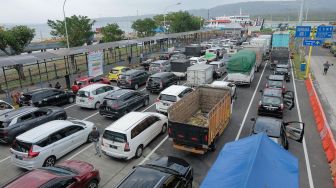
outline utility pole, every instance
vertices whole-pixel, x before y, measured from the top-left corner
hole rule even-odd
[[[208,20],[210,20],[210,9],[208,9]]]
[[[306,0],[301,0],[301,3],[299,17],[299,26],[302,26],[303,16],[304,2]]]
[[[309,7],[308,8],[307,6],[306,11],[305,21],[308,21],[308,17]]]

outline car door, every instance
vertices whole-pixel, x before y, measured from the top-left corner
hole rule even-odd
[[[147,73],[148,72],[142,72],[141,75],[141,84],[140,82],[141,85],[145,84],[149,76]]]
[[[71,150],[73,150],[75,149],[87,141],[87,139],[88,135],[85,135],[84,127],[76,125],[71,125],[73,126],[68,127],[66,133],[65,131],[65,135],[67,138],[68,136],[71,141]]]
[[[96,89],[97,103],[99,101],[101,104],[103,102],[103,98],[108,94],[105,89],[105,87],[101,87],[97,89]]]
[[[155,136],[155,131],[154,133],[152,126],[151,128],[152,119],[151,121],[150,117],[151,116],[147,117],[139,124],[141,124],[141,128],[142,132],[139,134],[141,142],[142,141],[145,147],[152,139],[153,137],[154,134]]]
[[[290,110],[293,108],[294,108],[295,104],[294,99],[294,92],[290,91],[286,91],[284,95],[283,96],[283,102],[285,107]]]
[[[66,127],[49,135],[49,139],[50,143],[48,148],[50,153],[50,155],[52,155],[56,156],[57,159],[63,156],[68,153],[72,149],[70,137],[66,137],[65,134],[66,130],[67,132],[67,127]]]
[[[136,109],[137,105],[136,96],[134,92],[128,92],[124,99],[125,103],[126,101],[128,111],[134,111],[132,110]]]
[[[305,126],[305,123],[297,121],[290,121],[292,122],[287,122],[283,123],[283,124],[285,128],[285,132],[287,137],[291,139],[301,143],[303,139]]]
[[[63,104],[69,101],[68,97],[69,97],[66,93],[65,91],[59,90],[54,90],[56,100],[56,104],[59,105]]]

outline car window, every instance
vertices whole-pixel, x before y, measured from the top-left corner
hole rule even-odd
[[[44,116],[48,114],[48,111],[47,110],[43,111],[45,110],[38,110],[33,113],[35,117],[39,117]]]
[[[46,184],[41,187],[42,188],[65,188],[75,183],[75,180],[72,178],[56,178],[50,181]]]
[[[90,97],[90,92],[86,91],[78,91],[77,96],[80,97],[86,98]]]
[[[168,178],[167,179],[164,184],[163,187],[166,188],[181,188],[183,187],[180,181],[181,181],[178,177],[174,176],[172,176]]]
[[[105,86],[104,89],[105,91],[109,91],[113,90],[113,87],[109,86]]]
[[[65,137],[64,133],[65,134],[66,129],[67,130],[66,128],[61,130],[60,130],[50,135],[50,143],[53,143],[58,141],[64,138]]]
[[[150,117],[148,117],[141,122],[135,127],[131,130],[131,137],[132,139],[141,133],[145,130],[152,124],[149,123],[153,120],[150,120]]]
[[[96,89],[96,95],[101,94],[106,92],[104,87],[103,87]]]
[[[74,125],[70,127],[69,126],[66,132],[65,133],[65,137],[76,133],[82,130],[84,130],[84,128],[80,126]]]
[[[11,109],[12,109],[12,106],[4,102],[0,102],[0,110]]]
[[[53,90],[53,95],[60,95],[64,93],[64,91],[58,90]]]
[[[128,93],[127,93],[124,95],[122,100],[125,101],[129,100],[130,99],[134,96],[134,93],[132,92]]]
[[[118,74],[119,72],[120,71],[116,69],[112,69],[111,72],[113,74]],[[124,72],[123,69],[122,72]]]
[[[23,116],[22,115],[19,119],[18,117],[18,122],[32,120],[30,119],[34,119],[34,117],[32,113],[28,113],[30,114],[27,114]]]

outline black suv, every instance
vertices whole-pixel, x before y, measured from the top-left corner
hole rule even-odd
[[[169,156],[167,157],[162,157],[145,165],[141,165],[134,167],[132,171],[115,187],[118,188],[129,188],[133,187],[142,188],[154,188],[152,187],[161,188],[191,188],[193,179],[193,170],[189,163],[182,159],[174,157]]]
[[[254,122],[250,135],[257,134],[263,132],[264,132],[275,142],[287,150],[288,150],[289,146],[288,145],[288,138],[292,139],[299,142],[302,142],[303,137],[304,133],[304,128],[305,124],[304,123],[295,121],[291,122],[283,122],[283,120],[278,119],[269,117],[265,117],[259,116],[260,117],[250,119]]]
[[[282,92],[282,89],[265,88],[263,92],[262,90],[259,92],[262,92],[262,97],[259,103],[258,110],[258,115],[274,116],[275,117],[282,118],[283,116],[284,108],[291,110],[294,106],[294,96],[293,92],[289,91],[286,91],[284,95]]]
[[[149,75],[146,71],[142,70],[130,70],[121,74],[119,77],[117,84],[120,88],[125,88],[138,89],[139,87],[140,86],[145,84],[149,76]]]
[[[47,106],[56,106],[68,103],[73,103],[75,100],[75,94],[71,92],[61,90],[52,88],[42,88],[44,89],[39,89],[35,90],[25,93],[20,97],[19,102],[19,106],[34,106],[38,107]]]
[[[146,86],[147,91],[152,92],[157,92],[157,93],[168,87],[172,85],[176,85],[178,82],[178,78],[174,73],[168,72],[159,72],[161,73],[157,73],[150,76],[147,81]]]
[[[0,116],[0,142],[5,143],[12,143],[16,136],[21,134],[35,127],[47,122],[54,120],[66,120],[67,116],[66,112],[62,108],[56,107],[44,107],[40,108],[34,107],[22,107],[18,109],[7,113]]]
[[[286,82],[290,82],[290,73],[289,69],[285,68],[275,68],[274,73],[276,75],[284,75]]]
[[[126,114],[131,111],[135,110],[141,107],[147,106],[149,103],[149,94],[127,89],[120,89],[122,90],[117,90],[110,94],[105,97],[103,102],[99,109],[99,113],[104,116],[114,118],[118,118]]]

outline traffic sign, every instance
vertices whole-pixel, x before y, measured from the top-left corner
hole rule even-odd
[[[322,40],[304,40],[303,43],[304,46],[321,46],[322,44]]]
[[[316,38],[332,38],[333,30],[333,26],[319,26],[317,27]]]
[[[296,28],[295,37],[297,38],[301,38],[310,37],[311,27],[312,26],[297,26]]]

